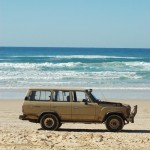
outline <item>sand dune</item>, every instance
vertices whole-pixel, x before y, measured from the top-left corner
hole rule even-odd
[[[132,106],[136,104],[138,105],[138,113],[135,119],[135,124],[129,124],[125,126],[123,132],[113,133],[107,132],[104,124],[90,124],[68,123],[62,125],[59,131],[47,131],[41,129],[40,124],[36,124],[26,121],[22,121],[18,119],[19,114],[21,114],[21,109],[22,101],[18,100],[0,100],[0,150],[41,150],[51,150],[49,149],[63,150],[67,149],[69,150],[100,149],[108,149],[117,150],[115,149],[121,150],[132,149],[149,150],[150,144],[150,104],[150,100],[145,101],[143,100],[121,101],[121,102],[130,104]]]

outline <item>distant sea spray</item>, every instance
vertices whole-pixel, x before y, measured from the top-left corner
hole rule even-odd
[[[146,89],[150,88],[150,49],[116,49],[112,48],[108,49],[102,48],[48,48],[14,47],[0,47],[0,88],[15,88],[13,87],[20,88],[35,87],[39,86],[48,87],[84,87],[100,89],[98,88],[110,89],[117,88]]]

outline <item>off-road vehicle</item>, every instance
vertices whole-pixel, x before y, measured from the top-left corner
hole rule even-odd
[[[92,89],[44,89],[38,88],[40,89],[29,89],[25,98],[22,108],[23,115],[19,115],[19,119],[24,120],[28,120],[32,122],[39,123],[40,123],[42,128],[48,130],[56,130],[63,124],[61,123],[70,122],[93,123],[105,123],[107,129],[114,132],[117,131],[121,131],[124,125],[128,124],[129,122],[134,123],[134,118],[137,112],[137,105],[133,107],[135,108],[131,112],[131,107],[128,105],[116,102],[112,102],[102,101],[96,98],[92,93]]]

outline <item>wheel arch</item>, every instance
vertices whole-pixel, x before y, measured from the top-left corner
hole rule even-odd
[[[104,117],[102,122],[105,122],[109,116],[116,115],[120,117],[125,121],[126,120],[122,112],[108,112]]]
[[[60,121],[61,121],[60,117],[56,112],[52,111],[48,112],[43,112],[39,115],[38,119],[38,123],[39,123],[42,117],[47,114],[51,114],[55,115],[58,119]]]

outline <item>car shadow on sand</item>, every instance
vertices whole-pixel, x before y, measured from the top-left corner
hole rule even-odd
[[[90,133],[97,132],[101,133],[99,132],[109,132],[109,131],[102,129],[72,129],[64,128],[60,128],[56,131],[59,132],[85,132]],[[119,132],[121,133],[150,133],[150,130],[123,130],[121,131]],[[37,130],[45,130],[41,128],[39,129]]]
[[[150,130],[123,130],[120,132],[131,133],[150,133]]]

